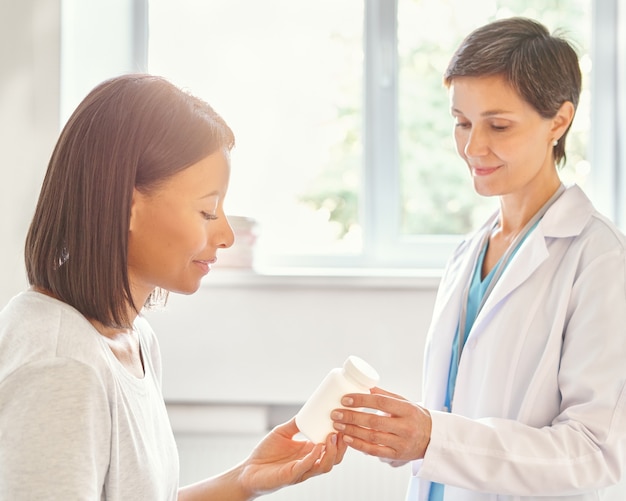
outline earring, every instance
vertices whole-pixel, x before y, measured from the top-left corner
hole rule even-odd
[[[553,143],[553,147],[556,147],[558,144],[558,139],[554,139],[552,145]]]

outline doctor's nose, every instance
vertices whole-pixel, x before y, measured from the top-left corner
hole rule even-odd
[[[489,151],[487,135],[478,128],[473,127],[467,135],[463,151],[466,157],[472,157],[474,158],[484,156]]]

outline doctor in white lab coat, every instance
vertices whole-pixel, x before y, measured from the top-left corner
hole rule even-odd
[[[526,19],[512,18],[488,24],[469,35],[452,58],[444,79],[449,89],[458,152],[465,161],[478,194],[499,197],[500,209],[474,234],[468,237],[451,257],[441,282],[427,340],[422,404],[416,404],[378,388],[371,395],[353,394],[344,399],[345,408],[332,412],[335,424],[351,447],[399,465],[412,460],[412,475],[406,499],[413,501],[626,501],[626,239],[610,221],[597,212],[579,186],[562,186],[556,166],[565,158],[564,144],[578,101],[581,80],[575,53],[566,42],[549,34],[542,25]],[[359,406],[380,410],[379,415],[358,412]]]

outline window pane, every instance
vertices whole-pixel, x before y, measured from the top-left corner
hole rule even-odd
[[[363,0],[317,0],[313,2],[295,2],[288,0],[151,0],[149,19],[149,71],[167,77],[174,83],[187,88],[213,105],[235,131],[236,145],[232,155],[231,187],[226,204],[227,213],[255,218],[260,224],[259,246],[272,254],[356,253],[361,250],[358,216],[358,192],[360,188],[363,55]]]
[[[477,27],[497,18],[519,15],[538,19],[551,30],[562,29],[578,49],[583,73],[583,92],[575,120],[568,137],[567,150],[567,163],[561,174],[565,182],[577,181],[584,188],[589,170],[587,147],[589,127],[589,100],[588,79],[590,67],[589,51],[591,23],[591,0],[585,0],[479,0],[468,2],[461,0],[399,0],[398,13],[399,87],[400,173],[402,198],[400,202],[401,232],[405,235],[434,234],[462,234],[474,229],[494,207],[494,200],[476,196],[465,165],[455,152],[447,92],[442,84],[442,76],[452,54],[464,36]]]

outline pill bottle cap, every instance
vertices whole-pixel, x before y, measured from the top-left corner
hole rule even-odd
[[[355,356],[349,356],[345,361],[343,365],[343,369],[347,375],[365,387],[370,388],[375,387],[379,380],[379,376],[375,369],[374,369],[366,362],[360,358]]]

